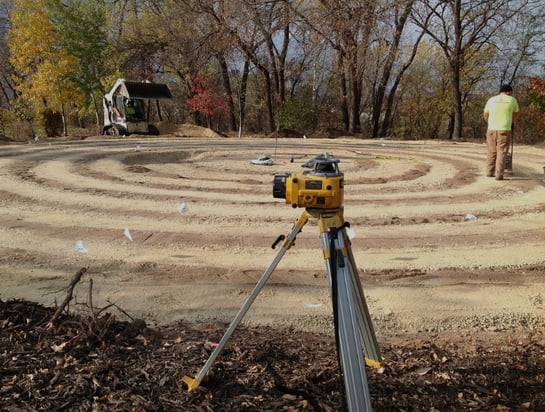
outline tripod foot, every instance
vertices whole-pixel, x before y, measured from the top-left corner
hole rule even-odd
[[[188,376],[184,376],[182,380],[188,387],[188,391],[190,392],[198,388],[200,384],[200,381],[196,380],[198,379],[191,378]]]
[[[367,357],[365,357],[365,364],[370,367],[378,369],[379,368],[382,366],[381,363],[375,360],[371,359]]]

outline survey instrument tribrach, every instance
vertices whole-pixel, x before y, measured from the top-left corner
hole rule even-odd
[[[286,202],[294,207],[305,207],[304,211],[296,221],[288,236],[280,235],[273,245],[273,249],[281,243],[279,251],[250,294],[229,326],[223,337],[195,378],[183,377],[190,391],[198,388],[213,363],[225,346],[236,328],[260,292],[288,249],[292,247],[297,236],[311,217],[317,219],[322,241],[323,252],[331,294],[335,332],[339,363],[344,382],[345,404],[350,412],[368,412],[372,410],[365,368],[366,364],[378,365],[380,361],[380,353],[372,322],[365,299],[346,229],[350,224],[344,221],[342,204],[343,200],[344,176],[338,167],[339,160],[328,154],[314,158],[310,163],[311,170],[301,173],[278,175],[273,178],[273,197],[278,198],[285,198]]]

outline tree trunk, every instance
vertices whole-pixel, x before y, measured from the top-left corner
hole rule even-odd
[[[386,99],[386,106],[383,120],[380,131],[380,137],[386,137],[389,131],[390,123],[391,118],[394,111],[394,104],[396,92],[401,79],[399,75],[394,83],[394,84],[390,90]]]
[[[458,69],[453,69],[453,85],[452,89],[453,93],[453,122],[452,139],[458,139],[462,138],[463,122],[463,115],[462,94],[460,88],[460,80],[459,76],[460,72]]]
[[[348,98],[347,81],[344,69],[343,59],[341,55],[339,58],[340,81],[341,97],[341,115],[343,123],[343,131],[349,131],[350,126],[350,122],[348,108]]]
[[[279,100],[280,104],[283,104],[286,98],[286,78],[285,66],[289,48],[290,36],[290,27],[288,22],[284,28],[284,39],[282,48],[279,57],[278,68],[279,90]]]
[[[63,102],[61,105],[61,114],[63,129],[63,136],[68,136],[67,127],[66,115],[65,106]]]
[[[448,119],[447,132],[447,138],[451,139],[454,134],[454,127],[455,123],[454,118],[455,118],[454,109],[449,113]]]
[[[393,41],[388,50],[388,56],[385,63],[379,85],[377,89],[373,104],[372,119],[372,137],[377,137],[382,134],[380,128],[381,127],[380,116],[384,102],[387,86],[390,81],[393,66],[395,62],[404,28],[413,6],[414,0],[406,2],[401,15],[396,24]],[[392,107],[390,104],[390,111]]]
[[[100,130],[100,126],[101,122],[100,121],[98,107],[95,96],[94,95],[92,91],[90,94],[91,100],[93,104],[95,118],[97,130]]]
[[[220,66],[223,87],[227,97],[228,108],[229,114],[228,112],[229,123],[231,131],[236,131],[237,127],[235,113],[235,108],[233,98],[233,94],[228,69],[227,63],[223,54],[219,53],[216,56]]]
[[[360,118],[360,113],[361,91],[360,84],[358,79],[355,73],[351,73],[350,88],[350,126],[349,131],[352,133],[359,133],[361,129]]]
[[[452,139],[459,139],[462,137],[463,113],[461,86],[461,71],[464,65],[464,51],[462,47],[462,39],[463,37],[461,12],[462,2],[461,0],[455,0],[453,13],[456,17],[454,21],[454,30],[455,36],[454,43],[454,47],[451,58],[452,83],[453,99],[454,121]]]
[[[239,137],[241,137],[246,111],[246,103],[247,85],[249,74],[250,62],[247,60],[245,60],[243,71],[240,83],[239,98]]]
[[[269,130],[272,134],[276,129],[274,118],[273,104],[272,91],[272,84],[270,74],[267,70],[262,69],[261,72],[263,76],[265,83],[265,93],[267,118]]]

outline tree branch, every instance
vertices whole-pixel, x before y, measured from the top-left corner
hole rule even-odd
[[[83,267],[74,275],[69,284],[67,294],[64,300],[61,304],[57,309],[51,318],[48,324],[48,327],[52,327],[54,322],[60,315],[65,308],[72,299],[73,297],[73,291],[75,286],[81,279],[88,269],[88,267]]]

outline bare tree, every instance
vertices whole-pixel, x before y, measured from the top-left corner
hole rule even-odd
[[[275,131],[274,108],[283,103],[286,97],[286,63],[290,42],[290,26],[291,22],[287,0],[279,0],[264,2],[252,0],[241,0],[238,7],[233,7],[234,3],[230,1],[223,20],[225,29],[246,59],[258,69],[264,82],[265,99],[269,131]]]
[[[185,44],[179,41],[185,30],[175,34],[179,43],[172,38],[173,29],[179,28],[171,24],[176,21],[172,18],[180,16],[176,9],[172,9],[172,14],[168,14],[167,9],[168,5],[159,5],[157,1],[119,0],[112,5],[111,16],[113,28],[112,32],[113,41],[118,52],[118,62],[125,76],[129,76],[136,80],[154,80],[154,75],[164,69],[164,59],[168,54],[172,45]],[[162,35],[157,34],[162,31]]]
[[[494,44],[498,54],[494,60],[495,72],[495,79],[498,85],[502,83],[513,83],[518,75],[541,69],[545,63],[542,52],[545,41],[545,31],[543,28],[543,20],[545,17],[545,3],[542,1],[529,1],[527,6],[505,24],[498,33]],[[505,43],[504,39],[511,39]]]
[[[393,4],[389,10],[385,10],[382,14],[383,21],[381,25],[384,29],[380,32],[388,33],[390,27],[392,27],[391,34],[391,38],[380,39],[379,44],[386,44],[384,56],[377,64],[377,74],[373,84],[375,84],[371,118],[372,124],[372,137],[386,136],[389,125],[394,97],[401,78],[404,73],[410,65],[416,54],[416,51],[422,35],[416,35],[411,52],[404,64],[394,74],[394,67],[400,58],[400,48],[404,32],[406,28],[408,20],[412,12],[414,4],[416,0],[405,0]],[[386,113],[383,112],[385,100],[387,104],[385,109]],[[386,20],[389,16],[393,24]],[[382,46],[377,48],[382,50]]]
[[[338,53],[337,66],[339,82],[339,91],[342,100],[341,105],[342,114],[345,130],[355,133],[360,132],[361,128],[360,119],[360,111],[362,98],[363,82],[367,57],[372,40],[372,36],[380,11],[381,2],[370,1],[319,0],[315,2],[300,1],[294,9],[305,22],[329,44],[331,48]]]
[[[218,52],[217,48],[218,44],[224,44],[232,49],[224,48],[224,53],[231,52],[234,46],[242,56],[239,66],[245,65],[244,61],[250,62],[259,72],[263,81],[269,131],[275,130],[274,107],[282,103],[285,98],[285,89],[286,83],[285,70],[290,41],[290,22],[288,0],[276,0],[263,2],[254,0],[235,0],[229,1],[221,0],[197,1],[181,0],[187,5],[191,5],[192,10],[205,14],[209,17],[209,22],[215,29],[215,43],[211,46]],[[224,66],[224,86],[229,93],[230,87],[226,74],[231,71],[226,71]],[[244,73],[248,74],[248,65]]]
[[[385,99],[385,106],[379,136],[384,137],[388,135],[394,111],[394,105],[397,91],[403,77],[406,72],[412,64],[416,56],[424,32],[422,30],[416,38],[410,52],[393,78],[390,79],[391,86],[387,92]]]
[[[214,0],[208,1],[183,0],[178,3],[185,9],[185,13],[189,15],[192,22],[192,34],[194,38],[195,49],[200,50],[199,54],[207,59],[206,67],[217,67],[218,77],[227,101],[228,111],[228,123],[231,131],[235,131],[237,126],[233,96],[233,88],[231,78],[231,70],[229,62],[229,57],[235,48],[226,35],[222,26],[220,17],[223,12],[223,2]],[[198,68],[193,68],[192,72]],[[215,63],[211,62],[214,58]]]
[[[449,65],[452,97],[453,121],[449,135],[454,139],[462,138],[463,111],[462,73],[467,64],[474,56],[478,56],[481,49],[492,43],[498,30],[527,5],[528,1],[512,0],[423,0],[414,15],[414,23],[419,27],[440,46]]]

